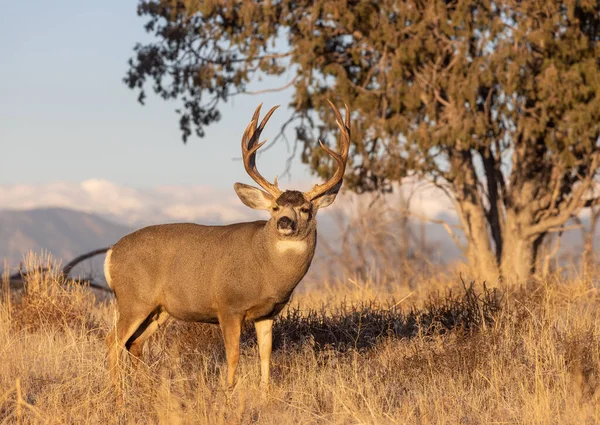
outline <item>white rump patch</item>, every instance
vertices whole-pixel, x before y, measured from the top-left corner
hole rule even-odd
[[[307,249],[307,245],[306,241],[285,240],[281,240],[276,242],[276,250],[281,253],[289,251],[294,251],[298,253],[302,253]]]
[[[112,281],[110,273],[110,262],[112,251],[112,249],[109,249],[106,254],[106,255],[104,263],[104,272],[105,278],[109,287],[112,289]]]

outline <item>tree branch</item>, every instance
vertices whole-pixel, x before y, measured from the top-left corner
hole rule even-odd
[[[413,211],[404,208],[401,212],[419,219],[430,222],[436,224],[442,225],[447,232],[451,237],[457,246],[465,253],[466,253],[467,248],[460,240],[453,230],[453,228],[459,230],[464,230],[462,226],[450,224],[446,221],[441,219],[435,219],[422,214],[417,213]]]
[[[71,270],[78,264],[81,262],[94,256],[106,253],[111,247],[107,247],[105,248],[97,249],[81,255],[77,257],[71,261],[62,269],[61,274],[66,278]]]
[[[600,204],[600,197],[596,197],[596,198],[587,199],[583,204],[582,208],[588,208],[593,207],[599,204]]]
[[[284,90],[290,87],[296,82],[299,77],[298,73],[293,79],[284,85],[279,87],[260,90],[254,91],[241,91],[230,94],[233,95],[231,96],[236,95],[243,94],[254,95],[275,92],[279,92]]]
[[[590,172],[583,180],[579,186],[573,191],[573,195],[560,213],[554,216],[546,219],[532,226],[524,232],[526,237],[531,237],[546,232],[550,229],[562,226],[574,213],[588,204],[594,204],[595,199],[583,200],[582,199],[585,193],[590,189],[600,161],[600,154],[596,153],[593,157],[589,168]]]
[[[111,247],[107,247],[88,252],[77,257],[68,263],[60,272],[59,278],[60,277],[65,280],[69,280],[83,285],[87,285],[93,288],[107,292],[113,292],[110,288],[95,282],[91,279],[81,279],[77,280],[68,278],[68,274],[77,264],[94,256],[106,253]],[[26,277],[34,273],[47,273],[49,269],[40,267],[33,270],[23,270],[21,265],[21,269],[8,277],[11,282],[24,282]]]
[[[583,227],[583,224],[579,223],[579,224],[569,226],[565,226],[547,229],[546,233],[558,232],[561,233],[566,231],[578,229]]]

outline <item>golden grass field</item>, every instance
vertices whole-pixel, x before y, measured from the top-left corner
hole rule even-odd
[[[217,326],[171,322],[150,339],[144,354],[145,364],[135,368],[124,358],[124,402],[118,405],[109,386],[105,360],[105,337],[115,320],[114,299],[97,300],[88,288],[62,282],[51,273],[31,275],[23,293],[10,292],[6,280],[0,307],[0,423],[95,424],[465,424],[600,424],[600,294],[596,283],[582,279],[565,280],[556,277],[524,286],[501,286],[491,291],[479,283],[463,283],[458,276],[429,277],[406,284],[351,277],[312,285],[300,290],[275,324],[271,391],[267,395],[259,389],[259,365],[254,335],[249,326],[242,336],[242,352],[236,388],[230,393],[224,391],[225,353]],[[30,257],[28,266],[51,265],[51,259]]]

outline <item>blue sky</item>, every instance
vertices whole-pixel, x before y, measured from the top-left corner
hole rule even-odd
[[[150,40],[143,28],[144,20],[137,16],[137,1],[83,1],[65,0],[50,2],[36,1],[8,2],[0,11],[0,209],[27,209],[39,207],[63,207],[97,213],[114,220],[132,225],[168,221],[231,222],[264,215],[254,213],[238,200],[232,186],[237,181],[253,184],[239,160],[241,137],[257,104],[264,102],[264,111],[276,104],[288,105],[292,89],[283,92],[238,96],[222,107],[223,120],[206,129],[206,138],[200,139],[194,136],[184,146],[178,126],[177,103],[167,102],[149,93],[145,107],[137,103],[137,92],[132,91],[122,82],[135,44]],[[268,180],[283,173],[291,148],[281,139],[277,145],[258,158],[258,167]],[[318,181],[296,157],[291,166],[291,178],[280,179],[280,187],[307,190]],[[272,139],[292,112],[283,106],[272,117],[263,136]],[[438,197],[430,194],[423,198],[423,208],[434,216],[443,206]],[[282,79],[258,82],[249,89],[258,90],[284,85],[293,75],[283,75]],[[335,204],[342,209],[352,207],[339,201]]]
[[[109,1],[97,2],[65,0],[57,2],[37,1],[4,3],[0,19],[0,145],[3,159],[0,168],[0,185],[42,185],[51,182],[76,183],[93,179],[106,180],[121,186],[141,189],[164,185],[209,185],[217,189],[231,188],[235,181],[250,182],[240,161],[232,160],[240,155],[240,138],[256,106],[263,101],[266,108],[276,104],[287,105],[291,91],[251,96],[238,96],[222,108],[223,119],[208,128],[206,138],[191,137],[184,146],[178,126],[177,103],[168,103],[150,94],[144,107],[137,102],[137,93],[128,89],[122,81],[135,43],[150,39],[143,29],[144,20],[136,14],[137,1]],[[269,179],[282,172],[289,153],[285,142],[281,142],[258,159],[259,170]],[[292,182],[285,178],[281,183],[285,187],[296,181],[313,180],[307,169],[297,158],[292,165]],[[273,117],[263,135],[271,139],[291,112],[281,107]],[[252,89],[274,86],[278,81],[257,83]]]
[[[237,181],[253,184],[239,160],[241,137],[257,104],[264,102],[264,111],[276,104],[288,105],[292,90],[251,96],[238,96],[221,108],[222,120],[206,129],[206,138],[200,139],[194,136],[184,146],[178,126],[177,102],[168,103],[150,93],[143,107],[137,101],[137,92],[132,91],[122,82],[135,44],[150,40],[143,28],[144,20],[137,16],[137,0],[84,1],[62,0],[55,2],[32,0],[5,2],[0,12],[0,209],[28,209],[40,207],[60,207],[92,212],[133,227],[154,223],[178,221],[192,221],[200,223],[225,223],[267,217],[266,213],[252,211],[239,201],[231,186]],[[291,148],[282,140],[258,159],[259,170],[268,180],[282,173]],[[291,166],[291,178],[280,179],[280,187],[307,190],[318,181],[296,157]],[[320,214],[321,218],[338,210],[348,214],[360,207],[359,197],[346,192],[333,206]],[[441,195],[431,192],[419,199],[419,210],[435,216],[448,209],[439,200]],[[292,112],[283,106],[272,117],[263,136],[272,139]],[[281,86],[292,79],[293,75],[285,75],[278,81],[264,81],[250,86],[251,91]]]

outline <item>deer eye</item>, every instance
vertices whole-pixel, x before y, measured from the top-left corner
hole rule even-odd
[[[280,210],[280,207],[276,205],[275,206],[274,205],[272,209],[275,213],[276,212]]]
[[[310,208],[304,207],[299,210],[303,213],[310,213]]]

